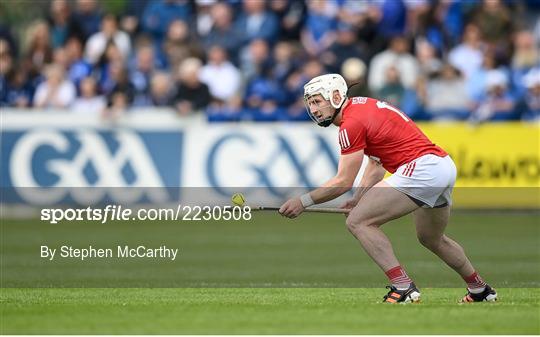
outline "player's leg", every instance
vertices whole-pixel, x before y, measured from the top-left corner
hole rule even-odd
[[[346,221],[348,229],[358,240],[365,251],[386,274],[392,284],[391,290],[385,298],[386,302],[418,301],[420,293],[398,261],[389,240],[379,227],[386,222],[401,217],[414,211],[419,206],[403,193],[393,188],[385,182],[381,181],[368,191],[357,205],[349,214]]]
[[[470,261],[466,255],[463,248],[456,242],[444,234],[445,229],[448,223],[450,211],[450,206],[438,208],[419,208],[413,213],[416,226],[417,236],[420,243],[434,253],[459,274],[466,281],[469,294],[464,297],[462,301],[469,302],[486,300],[491,301],[496,300],[497,296],[495,291],[488,286],[476,272]]]
[[[389,240],[379,227],[383,224],[393,219],[401,217],[414,211],[418,207],[411,199],[401,192],[391,187],[386,182],[381,181],[368,191],[357,205],[348,215],[346,223],[349,230],[359,241],[368,254],[383,270],[387,270],[397,265],[398,263]]]
[[[439,208],[419,208],[413,213],[418,239],[420,243],[438,256],[449,266],[457,272],[463,277],[469,276],[474,272],[474,268],[460,245],[444,234],[448,222],[450,211],[450,206]]]

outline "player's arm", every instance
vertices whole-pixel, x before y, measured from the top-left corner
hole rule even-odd
[[[360,150],[352,153],[341,155],[338,165],[338,171],[335,177],[334,177],[318,188],[310,192],[309,195],[315,205],[316,204],[323,203],[334,199],[349,191],[352,187],[360,169],[364,156],[364,150]]]
[[[365,170],[359,185],[355,193],[353,198],[357,203],[368,190],[383,179],[386,171],[381,164],[371,159],[369,159],[368,163]]]
[[[351,189],[362,164],[364,153],[363,149],[352,153],[341,155],[338,166],[338,171],[335,177],[326,182],[323,186],[303,195],[299,198],[292,198],[282,205],[279,211],[282,215],[293,218],[301,214],[305,207],[324,202],[337,198]]]

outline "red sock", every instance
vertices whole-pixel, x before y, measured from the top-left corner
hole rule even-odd
[[[464,280],[467,284],[468,289],[472,291],[473,290],[478,290],[483,291],[486,285],[486,284],[483,280],[477,273],[478,272],[474,272],[474,273],[467,277],[463,277]]]
[[[404,269],[400,266],[395,266],[397,267],[392,268],[385,272],[389,280],[393,286],[399,289],[404,289],[408,288],[412,281],[407,274]]]

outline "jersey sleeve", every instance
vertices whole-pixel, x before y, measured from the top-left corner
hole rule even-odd
[[[351,124],[353,123],[346,123],[340,127],[339,136],[339,142],[341,150],[341,154],[348,154],[356,152],[362,150],[366,148],[366,130],[364,126],[359,123]]]

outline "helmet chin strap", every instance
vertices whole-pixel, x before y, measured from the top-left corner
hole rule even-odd
[[[334,113],[331,117],[332,118],[328,118],[322,121],[317,123],[319,126],[323,127],[327,127],[331,125],[334,121],[336,117],[339,113],[341,111],[341,107],[337,109],[336,109]]]

